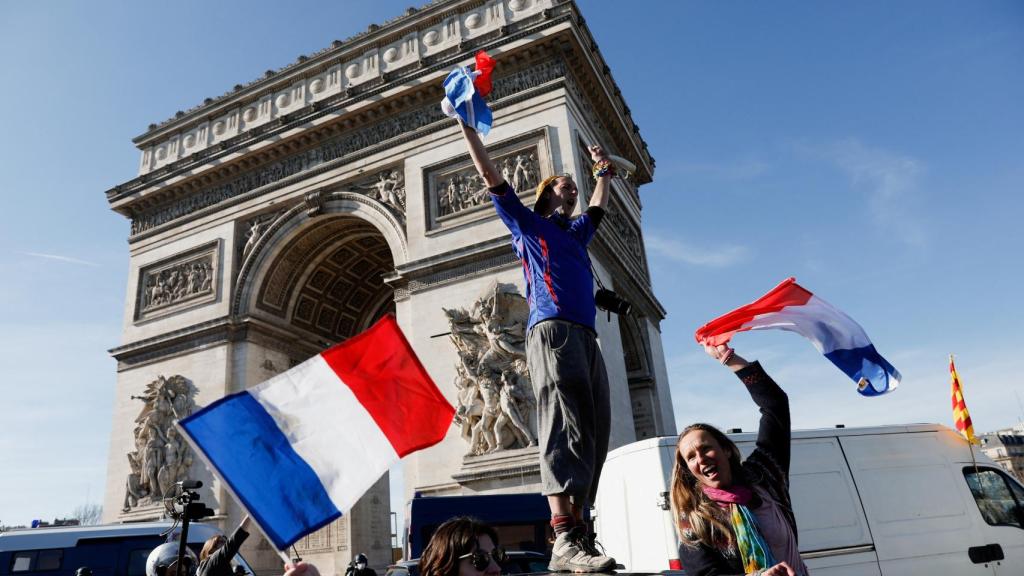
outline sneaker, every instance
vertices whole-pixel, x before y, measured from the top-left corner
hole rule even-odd
[[[558,535],[553,545],[552,554],[548,569],[554,572],[564,572],[587,573],[610,571],[616,565],[613,559],[599,553],[591,542],[589,535],[583,527],[577,526],[571,530]]]

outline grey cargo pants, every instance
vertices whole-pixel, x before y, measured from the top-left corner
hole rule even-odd
[[[608,450],[610,431],[610,407],[608,379],[604,362],[595,334],[585,326],[561,320],[545,320],[535,325],[528,334],[526,351],[533,388],[536,396],[542,491],[544,495],[567,493],[580,507],[594,502],[601,472]]]

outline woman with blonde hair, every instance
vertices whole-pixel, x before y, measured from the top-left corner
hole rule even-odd
[[[809,572],[801,560],[797,544],[797,528],[789,495],[790,427],[788,396],[764,371],[758,362],[748,363],[727,346],[704,346],[707,353],[734,372],[744,384],[761,413],[756,449],[742,463],[739,449],[724,433],[709,424],[697,423],[685,428],[678,438],[671,487],[671,507],[681,542],[680,557],[688,576],[751,574],[766,576],[804,576]]]
[[[493,528],[475,519],[463,516],[450,519],[437,528],[423,552],[419,564],[421,576],[479,576],[483,574],[490,576],[498,576],[501,572],[500,562],[505,558],[504,551],[498,547],[498,536]]]

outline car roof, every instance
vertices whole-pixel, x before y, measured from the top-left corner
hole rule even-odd
[[[174,524],[169,522],[151,522],[82,526],[72,526],[29,528],[0,532],[0,551],[43,549],[65,548],[74,547],[83,539],[159,537],[163,533],[171,529]],[[214,525],[198,523],[189,523],[188,543],[193,544],[203,543],[211,537],[223,533]],[[180,533],[179,525],[168,538],[176,539]]]

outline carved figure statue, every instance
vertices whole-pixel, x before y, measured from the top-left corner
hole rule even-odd
[[[475,456],[502,450],[536,445],[535,404],[525,357],[525,328],[529,307],[515,287],[494,282],[474,301],[469,310],[462,309],[444,310],[449,320],[450,338],[457,351],[455,386],[458,392],[458,403],[455,422],[461,429],[463,439],[469,443],[467,456]]]
[[[487,187],[475,168],[470,167],[440,178],[436,188],[437,214],[443,216],[457,213],[470,208],[486,204],[489,199]],[[531,190],[538,184],[539,167],[535,152],[522,151],[495,158],[495,165],[500,169],[503,176],[518,192]]]
[[[134,438],[134,450],[127,454],[130,471],[126,480],[126,489],[123,511],[127,512],[136,507],[157,505],[165,498],[173,496],[175,483],[186,478],[193,461],[191,452],[185,441],[174,428],[174,421],[189,415],[195,408],[194,399],[198,389],[180,374],[168,378],[161,376],[149,384],[142,395],[132,397],[143,401],[144,405],[135,421]],[[192,269],[198,277],[207,271],[201,264]]]

